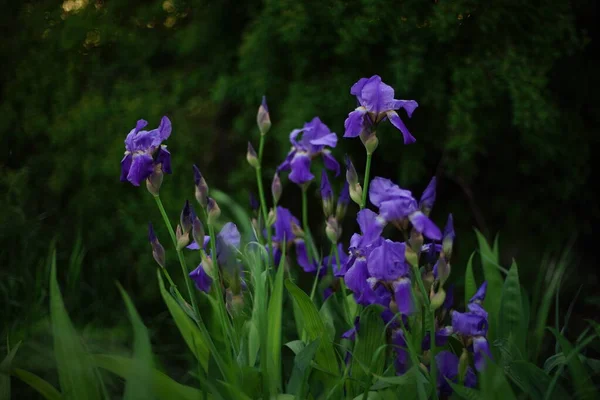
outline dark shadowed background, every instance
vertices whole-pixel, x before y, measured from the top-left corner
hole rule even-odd
[[[592,0],[569,1],[473,0],[194,1],[72,0],[65,1],[5,2],[0,15],[0,138],[0,306],[3,341],[8,334],[11,341],[33,337],[46,328],[47,254],[55,246],[67,307],[74,319],[89,328],[87,335],[120,344],[125,317],[114,281],[122,282],[144,315],[154,320],[158,336],[166,313],[157,296],[155,270],[146,233],[147,221],[153,221],[164,244],[169,240],[153,201],[145,188],[118,181],[125,136],[141,117],[155,127],[164,114],[172,120],[173,134],[167,143],[173,156],[173,175],[166,177],[160,194],[174,220],[186,199],[193,199],[192,163],[198,164],[211,187],[221,189],[247,208],[249,192],[255,190],[254,173],[244,158],[248,139],[258,146],[256,113],[262,94],[267,95],[273,124],[266,146],[265,186],[269,187],[272,174],[289,149],[288,133],[317,115],[341,137],[345,116],[357,106],[348,89],[360,78],[378,74],[396,90],[396,98],[418,100],[419,106],[411,120],[401,113],[418,143],[404,147],[401,134],[389,125],[379,130],[380,145],[374,156],[372,174],[390,178],[419,195],[433,174],[439,177],[438,198],[432,217],[442,227],[448,212],[453,212],[457,233],[453,278],[460,282],[466,261],[476,247],[473,226],[491,239],[499,232],[502,264],[517,260],[526,289],[556,259],[569,250],[569,271],[562,283],[560,307],[567,308],[582,285],[574,313],[579,321],[598,313],[599,301],[594,227],[600,222],[600,210],[596,185],[599,117],[597,3]],[[333,154],[340,160],[348,152],[362,175],[365,157],[360,140],[341,139]],[[283,204],[299,215],[299,190],[284,178]],[[323,230],[316,184],[311,187],[312,230]],[[357,228],[353,221],[346,221],[345,239]],[[334,181],[339,191],[343,176]]]

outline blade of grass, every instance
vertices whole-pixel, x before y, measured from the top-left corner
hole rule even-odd
[[[18,342],[9,352],[0,364],[0,400],[10,400],[11,396],[11,387],[10,372],[12,368],[12,362],[20,346],[21,342]]]
[[[11,372],[18,378],[29,386],[34,389],[46,399],[49,400],[59,400],[63,399],[61,393],[49,383],[43,379],[36,375],[28,371],[16,368]]]

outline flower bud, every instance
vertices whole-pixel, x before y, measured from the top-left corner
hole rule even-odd
[[[297,238],[304,238],[304,231],[293,221],[292,220],[291,225],[293,235]],[[290,238],[286,238],[286,240],[290,241]]]
[[[325,170],[323,170],[322,173],[320,190],[322,201],[323,211],[326,218],[333,214],[333,194],[332,189]]]
[[[259,203],[254,193],[252,192],[250,192],[249,199],[250,206],[252,211],[257,211],[259,208]]]
[[[328,238],[333,244],[337,243],[341,235],[341,228],[337,220],[333,217],[329,217],[326,223],[326,234]]]
[[[461,355],[459,359],[458,372],[459,380],[459,384],[463,384],[466,374],[469,362],[469,358],[467,349],[465,348],[464,347]]]
[[[196,165],[193,165],[194,176],[195,188],[195,197],[198,202],[203,208],[207,208],[207,201],[208,193],[209,189],[206,182]]]
[[[438,275],[437,276],[437,278],[440,282],[440,285],[444,285],[449,276],[451,271],[451,267],[449,262],[447,262],[444,258],[440,258],[434,267],[434,274]]]
[[[182,230],[184,233],[188,233],[191,231],[192,227],[194,214],[190,204],[188,200],[187,199],[180,215],[180,223]]]
[[[357,204],[360,206],[362,201],[362,195],[363,193],[362,188],[360,184],[356,183],[356,184],[349,187],[349,191],[351,199]]]
[[[247,155],[246,155],[248,163],[254,168],[257,169],[260,167],[260,162],[259,162],[257,154],[252,145],[250,142],[248,142]]]
[[[176,230],[176,237],[177,245],[176,247],[177,251],[180,251],[190,243],[189,232],[184,232],[182,229],[181,225],[178,224]]]
[[[266,135],[266,133],[270,130],[271,124],[270,117],[266,100],[265,96],[262,97],[262,103],[259,108],[257,116],[257,124],[262,136]]]
[[[209,275],[212,279],[216,279],[219,277],[214,276],[214,268],[212,258],[207,255],[206,252],[202,251],[201,253],[201,257],[202,263],[201,262],[202,267],[208,276]]]
[[[363,143],[365,147],[367,154],[370,155],[374,153],[378,146],[378,139],[375,133],[376,132],[373,132],[367,135],[363,132],[360,136],[361,140]]]
[[[434,311],[441,307],[444,303],[446,296],[444,289],[440,287],[437,293],[435,293],[431,299],[430,306],[430,311]]]
[[[351,188],[359,183],[358,175],[357,174],[356,170],[347,154],[345,158],[347,171],[346,172],[346,179],[350,187]]]
[[[411,231],[410,236],[408,243],[413,250],[418,253],[420,251],[424,241],[423,235],[413,228]]]
[[[227,310],[233,317],[238,316],[242,313],[244,306],[244,299],[243,294],[239,293],[240,294],[233,294],[231,290],[227,288],[226,293],[226,306]]]
[[[156,236],[151,223],[149,223],[148,231],[149,233],[149,240],[151,244],[152,248],[152,253],[153,257],[158,264],[163,268],[165,267],[165,251],[163,246],[161,245]]]
[[[153,172],[146,180],[146,186],[148,191],[154,196],[158,196],[161,185],[162,185],[164,173],[163,173],[161,164],[155,164],[153,168]]]
[[[268,213],[267,220],[267,226],[270,227],[274,224],[275,224],[277,217],[277,215],[274,209],[272,208],[271,208]]]
[[[207,207],[208,215],[207,222],[212,225],[217,221],[221,214],[221,211],[217,203],[213,198],[209,197],[207,201]]]
[[[205,232],[203,226],[202,222],[200,220],[196,215],[193,220],[192,229],[192,236],[195,242],[202,248],[204,241]]]
[[[451,213],[448,217],[447,223],[444,229],[442,244],[442,248],[446,259],[449,260],[451,256],[455,234],[453,224],[453,218]]]
[[[346,213],[348,204],[350,200],[349,187],[348,182],[345,182],[341,192],[338,198],[336,209],[336,217],[338,221],[342,221]]]
[[[279,201],[282,194],[282,185],[278,172],[275,172],[271,187],[272,194],[273,198],[274,205],[278,204]]]

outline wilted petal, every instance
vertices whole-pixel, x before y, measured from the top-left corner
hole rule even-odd
[[[295,183],[299,185],[310,181],[315,177],[310,171],[311,160],[307,153],[296,153],[290,164],[291,166],[291,172],[289,175],[289,179]]]
[[[398,280],[393,283],[393,287],[394,291],[395,299],[399,312],[403,314],[411,314],[413,311],[413,303],[412,298],[411,283],[409,278],[405,277]]]
[[[198,267],[189,274],[190,278],[195,282],[197,288],[202,291],[207,293],[210,291],[210,287],[212,283],[212,279],[205,271],[201,263]]]
[[[121,174],[120,179],[122,182],[127,181],[127,177],[129,173],[131,166],[133,158],[132,154],[126,154],[122,160],[121,163]]]
[[[481,336],[473,337],[474,360],[476,371],[481,371],[485,368],[486,362],[486,358],[491,358],[492,356],[490,350],[489,345],[485,337]]]
[[[171,166],[171,155],[169,151],[167,149],[164,145],[159,148],[158,153],[156,158],[156,162],[161,164],[162,171],[166,173],[171,174],[172,173]]]
[[[417,231],[421,233],[425,236],[430,239],[437,240],[441,240],[442,236],[440,229],[424,214],[420,211],[416,211],[409,215],[409,219],[413,226]]]
[[[396,128],[400,130],[403,135],[404,139],[404,144],[410,144],[416,142],[416,140],[411,134],[401,119],[395,111],[387,111],[387,115],[390,121]]]
[[[416,101],[412,100],[394,100],[393,103],[393,110],[397,110],[401,108],[405,109],[410,119],[411,118],[414,111],[418,106],[418,104]]]
[[[408,266],[405,261],[405,254],[406,248],[404,243],[394,242],[388,239],[384,241],[381,245],[373,249],[369,256],[367,264],[369,273],[369,275],[383,281],[393,281],[408,274]]]
[[[127,180],[136,186],[139,186],[142,181],[143,181],[151,175],[153,171],[153,160],[151,156],[147,154],[140,154],[138,155],[134,155],[127,177]]]
[[[335,172],[335,177],[339,176],[340,172],[340,166],[338,162],[333,156],[329,150],[324,150],[320,153],[322,154],[324,164],[327,169]]]
[[[349,138],[356,137],[360,135],[363,129],[365,116],[367,112],[364,107],[358,107],[357,109],[349,113],[344,123],[345,130],[344,137]]]
[[[452,327],[455,332],[459,333],[464,336],[483,336],[486,334],[488,326],[487,321],[483,316],[472,313],[462,313],[455,311],[452,314]]]

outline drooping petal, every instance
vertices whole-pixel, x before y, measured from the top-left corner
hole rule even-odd
[[[170,119],[166,116],[162,116],[160,124],[158,128],[159,132],[159,136],[162,142],[163,141],[165,140],[170,136],[172,128]]]
[[[336,147],[338,138],[336,134],[334,133],[330,133],[328,134],[318,138],[313,139],[309,140],[312,145],[321,146],[328,146],[333,148]]]
[[[199,244],[197,242],[193,241],[185,248],[192,250],[199,250],[200,248]],[[205,234],[203,241],[202,249],[206,249],[208,244],[210,240],[210,236],[206,235]]]
[[[490,350],[489,344],[484,336],[478,336],[473,338],[473,343],[474,359],[475,367],[477,371],[481,371],[485,368],[486,362],[486,358],[491,358],[492,356]]]
[[[393,103],[393,110],[397,110],[401,108],[405,109],[410,119],[411,118],[414,111],[418,106],[418,104],[416,101],[412,100],[394,100]]]
[[[450,284],[446,290],[446,295],[442,308],[448,310],[453,307],[454,299],[454,284]]]
[[[341,337],[347,339],[351,340],[355,340],[356,334],[359,328],[360,328],[359,317],[356,317],[353,325],[352,328],[342,334]]]
[[[120,180],[123,182],[127,181],[127,177],[129,173],[131,166],[133,158],[132,154],[126,154],[122,160],[121,163],[121,173]]]
[[[488,325],[487,321],[483,316],[472,313],[462,313],[455,311],[452,314],[452,327],[455,332],[459,333],[464,336],[484,336],[487,331]]]
[[[407,345],[403,330],[401,329],[395,329],[392,333],[392,342],[396,355],[394,363],[396,370],[396,375],[402,375],[407,371],[408,367],[409,355],[407,349]]]
[[[166,146],[162,145],[159,149],[157,154],[156,161],[156,162],[161,164],[162,171],[166,173],[171,174],[172,173],[171,166],[171,155],[169,151],[167,150]]]
[[[151,156],[145,153],[143,154],[137,154],[133,156],[133,159],[127,176],[127,180],[135,186],[139,186],[141,182],[142,182],[152,174],[153,170],[153,160]]]
[[[392,124],[398,129],[400,130],[403,135],[404,139],[404,144],[410,144],[416,142],[416,140],[409,131],[401,119],[395,111],[388,111],[387,116]]]
[[[355,110],[349,113],[344,123],[345,130],[344,137],[347,138],[351,138],[359,136],[363,130],[365,121],[364,120],[367,112],[365,108],[361,106]]]
[[[403,197],[392,198],[392,199],[381,202],[379,209],[380,215],[384,220],[388,222],[395,221],[399,221],[403,220],[409,215],[416,209],[417,205],[416,201],[413,198]]]
[[[287,155],[284,161],[277,167],[276,172],[278,173],[281,171],[289,171],[291,168],[291,161],[294,157],[296,153],[296,150],[291,150]]]
[[[195,282],[197,288],[202,291],[207,293],[210,291],[210,287],[212,283],[212,279],[206,272],[201,263],[198,267],[189,274],[190,278]]]
[[[291,172],[289,175],[289,179],[295,183],[301,185],[314,179],[314,175],[310,171],[311,160],[308,154],[297,152],[290,164],[291,168]]]
[[[420,211],[415,211],[409,215],[409,219],[413,226],[417,231],[421,233],[428,238],[434,240],[439,240],[442,238],[442,234],[439,228],[424,214]]]
[[[307,149],[303,149],[301,145],[297,140],[297,138],[300,134],[304,132],[304,129],[295,129],[293,130],[292,130],[289,136],[290,141],[292,145],[293,146],[297,149],[300,149],[305,150]]]
[[[340,172],[340,166],[338,162],[333,156],[329,150],[324,150],[320,153],[322,154],[324,164],[327,169],[335,172],[335,177],[339,176]]]
[[[485,298],[487,289],[487,281],[484,281],[475,294],[469,301],[470,303],[475,302],[483,302]]]
[[[358,296],[359,296],[363,289],[369,276],[368,274],[366,258],[357,258],[353,264],[348,270],[344,278],[347,287],[352,291]]]
[[[367,264],[369,275],[383,281],[393,281],[408,274],[409,268],[405,260],[405,254],[406,248],[404,243],[394,242],[388,239],[379,246],[373,249],[368,258]]]
[[[288,243],[291,243],[295,237],[292,230],[292,223],[295,223],[299,225],[299,221],[292,214],[289,209],[279,206],[276,209],[276,220],[274,225],[274,229],[275,233],[273,237],[273,240],[281,244],[284,240]]]
[[[405,277],[393,282],[393,287],[394,291],[395,299],[399,312],[403,314],[410,314],[414,311],[412,298],[411,285],[410,278]]]

